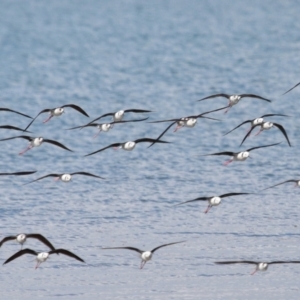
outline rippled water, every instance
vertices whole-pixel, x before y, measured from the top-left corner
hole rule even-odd
[[[212,114],[222,122],[199,119],[195,129],[184,128],[175,133],[170,129],[163,139],[172,143],[168,145],[158,144],[148,149],[146,143],[138,144],[133,152],[107,150],[89,157],[84,155],[113,143],[147,137],[156,138],[169,123],[150,124],[146,122],[121,124],[93,139],[96,129],[70,130],[65,129],[87,123],[90,119],[69,108],[63,116],[41,124],[46,115],[39,116],[30,128],[34,135],[57,140],[72,149],[74,154],[46,143],[20,157],[17,153],[26,147],[27,141],[22,139],[1,142],[1,172],[38,170],[37,174],[21,177],[1,177],[1,237],[22,232],[38,232],[46,236],[56,247],[69,249],[85,260],[83,264],[62,255],[52,257],[36,271],[31,257],[25,256],[1,267],[1,297],[15,299],[51,298],[106,299],[298,299],[299,287],[296,277],[300,272],[299,265],[272,265],[267,272],[250,276],[253,265],[216,266],[214,262],[220,260],[299,260],[299,191],[288,184],[262,192],[261,189],[288,179],[297,179],[299,148],[298,133],[300,125],[297,118],[300,88],[280,96],[299,81],[299,29],[297,2],[269,1],[237,1],[233,4],[225,1],[152,1],[148,3],[137,1],[30,1],[1,1],[0,6],[0,73],[1,105],[34,116],[41,110],[71,103],[79,105],[93,118],[108,112],[134,108],[152,110],[148,122],[197,114],[227,105],[227,99],[217,98],[201,102],[195,100],[216,93],[253,93],[274,100],[271,104],[260,100],[245,98],[225,115],[221,112]],[[251,152],[252,159],[223,167],[225,157],[197,155],[223,151],[237,151],[247,128],[247,124],[227,136],[222,135],[241,122],[269,113],[282,113],[292,116],[268,118],[285,126],[293,147],[289,148],[280,130],[274,129],[246,140],[241,149],[280,142],[280,146]],[[183,240],[187,242],[158,250],[143,270],[139,270],[140,259],[136,253],[125,250],[101,250],[102,247],[132,246],[144,249],[151,249],[161,244]],[[218,195],[232,192],[247,192],[255,194],[228,198],[205,215],[206,203],[198,202],[177,206],[173,204],[203,196]],[[56,182],[49,178],[27,185],[22,185],[46,174],[85,171],[107,178],[103,180],[74,175],[72,183]],[[8,124],[24,128],[30,120],[15,114],[0,111],[0,125]],[[1,248],[0,258],[3,262],[21,247],[15,242],[7,242]],[[36,240],[27,240],[26,247],[41,251],[46,249]],[[1,129],[1,138],[16,136],[23,133]],[[127,120],[146,116],[128,113]]]

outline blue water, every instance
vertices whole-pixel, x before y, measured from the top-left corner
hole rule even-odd
[[[219,112],[211,115],[223,121],[199,120],[195,128],[184,128],[175,133],[170,129],[163,139],[173,143],[168,145],[155,145],[147,150],[147,143],[139,143],[132,152],[109,149],[89,157],[82,156],[111,144],[145,137],[156,138],[168,124],[132,123],[117,125],[108,133],[102,133],[94,140],[95,129],[65,130],[92,120],[69,108],[63,116],[43,124],[46,114],[40,115],[30,128],[32,135],[57,140],[72,149],[74,154],[46,143],[19,157],[18,152],[26,147],[28,141],[20,139],[1,142],[0,172],[38,170],[36,174],[20,177],[1,177],[0,238],[11,234],[37,232],[46,236],[56,247],[71,250],[85,260],[86,265],[65,256],[52,256],[35,271],[33,257],[24,256],[2,267],[0,276],[1,298],[6,299],[175,299],[299,299],[299,265],[272,265],[267,272],[250,276],[253,265],[216,266],[213,261],[242,259],[255,260],[299,260],[299,189],[294,189],[292,183],[261,192],[261,189],[285,180],[298,178],[299,143],[298,134],[300,127],[298,119],[300,87],[281,97],[284,92],[300,81],[299,70],[300,23],[298,13],[299,2],[277,1],[174,1],[70,1],[0,1],[0,77],[1,105],[34,116],[43,109],[70,103],[80,105],[93,119],[105,113],[132,108],[152,110],[148,122],[197,114],[227,105],[225,97],[199,102],[195,100],[216,93],[254,93],[273,100],[271,104],[264,101],[247,98],[242,100],[226,114]],[[241,149],[281,142],[279,146],[251,152],[252,159],[224,167],[222,163],[227,157],[197,155],[223,151],[239,151],[239,145],[246,132],[247,124],[224,137],[225,133],[243,121],[267,113],[285,113],[291,118],[275,117],[267,119],[284,125],[293,146],[289,147],[279,130],[273,129],[246,140]],[[125,250],[101,250],[102,247],[132,246],[144,249],[151,249],[161,244],[183,240],[187,242],[158,250],[143,270],[139,269],[140,260],[137,253]],[[232,192],[247,192],[256,194],[227,198],[205,215],[206,203],[199,202],[178,206],[173,204],[203,196],[218,195]],[[107,178],[103,180],[76,175],[70,183],[56,182],[49,178],[27,185],[23,184],[50,173],[85,171]],[[30,120],[15,114],[0,111],[0,125],[8,124],[24,128]],[[1,247],[0,258],[3,262],[21,248],[16,242],[7,242]],[[26,242],[26,247],[39,251],[48,250],[40,243],[32,239]],[[1,129],[0,138],[23,134]],[[127,120],[146,116],[131,113],[126,115]]]

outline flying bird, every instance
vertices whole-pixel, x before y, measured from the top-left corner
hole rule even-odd
[[[152,257],[155,251],[163,247],[165,247],[171,245],[177,244],[185,242],[186,241],[181,241],[179,242],[175,242],[161,245],[151,250],[152,251],[146,250],[148,251],[141,250],[137,248],[131,247],[116,247],[102,248],[102,250],[115,249],[125,249],[134,251],[138,252],[141,256],[142,261],[141,262],[140,269],[142,269],[147,262],[147,261],[151,260]]]
[[[174,133],[175,132],[180,129],[180,128],[185,127],[191,128],[195,126],[198,118],[205,118],[207,119],[221,121],[218,119],[207,117],[204,116],[204,115],[227,108],[228,107],[224,107],[222,108],[221,108],[206,112],[196,115],[179,118],[174,119],[155,121],[149,123],[157,123],[168,122],[172,122],[159,136],[156,140],[158,140],[175,124],[177,124],[176,128],[174,129]],[[155,143],[152,143],[148,148],[152,146]]]
[[[100,119],[107,116],[112,116],[114,122],[119,121],[121,121],[123,118],[125,113],[130,113],[128,112],[137,113],[148,113],[153,112],[149,110],[135,109],[127,109],[125,110],[120,110],[116,112],[112,112],[104,114],[98,117],[92,121],[87,124],[81,127],[84,127],[90,124],[95,122]]]
[[[21,155],[28,151],[29,150],[35,147],[39,147],[43,142],[49,143],[64,149],[71,152],[74,152],[62,144],[54,140],[46,139],[45,139],[41,137],[33,137],[21,135],[21,136],[12,137],[10,138],[0,139],[0,141],[12,140],[13,139],[18,138],[22,138],[27,140],[30,142],[27,148],[20,152],[19,155]]]
[[[299,85],[300,85],[300,82],[298,83],[287,91],[283,94],[281,95],[285,95],[286,94],[295,88]]]
[[[299,187],[300,186],[300,182],[299,178],[298,180],[290,179],[292,180],[287,180],[283,182],[276,184],[262,190],[264,190],[269,189],[283,184],[286,183],[291,182],[295,183],[295,187]]]
[[[209,96],[203,98],[197,101],[201,101],[214,98],[217,97],[224,97],[228,99],[229,101],[227,109],[224,113],[227,113],[230,108],[238,103],[242,98],[247,98],[245,97],[260,99],[269,102],[271,102],[271,100],[267,99],[257,95],[251,94],[236,94],[232,95],[221,93],[220,94],[216,94]]]
[[[215,262],[215,264],[225,265],[230,264],[252,264],[256,265],[256,266],[255,270],[251,273],[251,275],[255,274],[258,271],[265,271],[267,270],[269,265],[274,264],[283,264],[296,263],[300,263],[300,261],[280,261],[264,262],[248,261],[244,260],[246,261],[223,261]]]
[[[55,117],[60,116],[64,113],[64,108],[67,107],[73,108],[73,109],[86,116],[89,117],[89,115],[80,107],[76,105],[72,104],[67,104],[56,108],[48,109],[44,109],[37,114],[33,119],[27,126],[24,130],[25,131],[27,130],[40,114],[42,114],[47,112],[51,115],[48,118],[43,121],[43,123],[44,123],[48,122],[51,118],[55,116]]]
[[[241,126],[247,123],[251,123],[251,128],[250,126],[249,132],[254,126],[259,125],[260,125],[264,122],[264,118],[266,117],[275,116],[284,116],[288,117],[288,115],[280,114],[268,114],[261,116],[261,117],[250,120],[247,120],[243,122],[228,132],[224,134],[224,136],[230,133]]]
[[[67,250],[63,249],[55,249],[48,252],[37,252],[33,250],[27,248],[23,250],[21,250],[19,251],[7,259],[3,264],[3,265],[8,263],[17,258],[25,254],[29,254],[34,255],[36,256],[37,264],[35,268],[36,269],[38,268],[40,264],[46,261],[51,254],[63,254],[65,255],[73,258],[84,263],[85,261],[73,253]]]
[[[249,152],[256,149],[268,147],[279,145],[281,142],[277,143],[263,146],[254,147],[246,150],[247,151],[235,152],[230,152],[228,151],[224,152],[220,152],[203,155],[199,155],[202,156],[221,155],[225,155],[233,157],[229,160],[224,162],[225,167],[226,166],[232,162],[235,161],[245,161],[249,156],[250,158],[250,154]]]
[[[291,147],[291,144],[288,137],[286,132],[283,126],[277,123],[267,122],[263,122],[263,123],[253,126],[250,130],[245,136],[240,145],[240,147],[251,133],[253,129],[257,126],[260,126],[260,130],[259,131],[256,135],[260,134],[262,131],[271,129],[271,128],[275,126],[276,127],[280,130],[285,137],[290,147]]]
[[[217,206],[221,203],[222,199],[222,198],[241,195],[252,194],[250,193],[228,193],[218,196],[200,197],[199,197],[195,199],[182,202],[175,205],[180,205],[186,203],[198,201],[208,201],[208,206],[206,210],[205,209],[205,213],[209,213],[208,212],[213,206]]]
[[[75,173],[71,173],[55,174],[49,174],[38,178],[27,183],[25,183],[25,185],[31,183],[35,182],[42,179],[49,177],[55,177],[55,180],[60,180],[64,182],[68,182],[71,181],[73,175],[83,175],[97,178],[104,179],[106,179],[105,178],[86,172],[73,172]]]
[[[170,143],[166,141],[164,141],[148,138],[142,138],[134,141],[130,141],[122,143],[115,143],[100,149],[94,152],[90,153],[84,156],[89,156],[97,153],[109,148],[113,147],[116,149],[120,148],[127,151],[132,151],[135,147],[137,143],[145,142],[152,143]]]
[[[33,118],[31,117],[30,116],[19,112],[8,108],[0,108],[0,111],[7,111],[15,113],[31,119]]]
[[[107,132],[111,129],[112,129],[115,124],[127,123],[134,122],[139,122],[144,121],[148,119],[148,117],[146,118],[134,120],[119,121],[115,121],[108,123],[91,123],[81,126],[74,127],[67,130],[79,129],[79,128],[81,129],[85,127],[96,127],[98,130],[98,132],[92,137],[95,138],[101,133],[99,132]]]
[[[52,250],[55,250],[54,246],[50,243],[51,242],[42,235],[37,233],[30,234],[26,234],[22,233],[15,236],[8,236],[4,238],[0,241],[0,247],[6,242],[8,241],[15,240],[20,244],[22,249],[24,243],[26,242],[27,238],[33,238],[38,240],[44,244]]]

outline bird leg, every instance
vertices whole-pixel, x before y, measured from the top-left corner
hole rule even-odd
[[[146,261],[142,260],[141,262],[140,269],[144,269],[143,268],[146,263]]]
[[[92,137],[95,138],[100,134],[101,130],[100,130]]]
[[[254,275],[257,271],[257,267],[256,269],[249,275]]]
[[[225,167],[226,166],[229,165],[233,160],[234,159],[229,159],[231,160],[226,161],[223,163]]]
[[[50,115],[48,118],[43,121],[43,123],[47,123],[53,116],[54,115]]]
[[[260,134],[263,130],[261,129],[254,135],[256,136]]]
[[[212,206],[210,205],[208,205],[208,206],[204,213],[208,213],[208,212]]]
[[[230,101],[228,105],[228,106],[225,112],[223,113],[226,114],[232,106],[230,105]]]
[[[41,262],[39,261],[37,261],[37,264],[35,268],[36,270],[38,268]]]
[[[57,181],[61,178],[59,177],[55,177],[54,180]]]
[[[22,155],[33,147],[31,144],[27,147],[27,148],[20,152],[19,155]]]
[[[176,132],[184,126],[181,125],[177,125],[173,132]]]

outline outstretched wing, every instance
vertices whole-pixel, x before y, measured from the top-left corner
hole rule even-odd
[[[73,253],[67,250],[63,249],[57,249],[49,251],[49,254],[54,254],[52,253],[59,254],[63,254],[67,256],[71,257],[77,260],[85,263],[85,261],[81,258]]]
[[[191,202],[200,201],[206,201],[210,199],[212,197],[198,197],[198,198],[191,200],[190,200],[183,202],[180,203],[175,205],[175,206]]]
[[[293,182],[297,183],[298,181],[299,180],[295,180],[291,179],[293,180],[287,180],[283,182],[276,184],[262,190],[264,190],[268,189],[281,185],[285,183],[292,182]]]
[[[72,152],[74,152],[62,144],[56,141],[48,139],[44,139],[43,141],[57,146],[62,148],[68,151]]]
[[[223,198],[233,196],[241,195],[252,194],[250,193],[229,193],[221,195],[218,197]]]
[[[16,236],[8,236],[4,238],[0,241],[0,248],[2,245],[3,244],[6,242],[11,240],[15,240],[16,238]]]
[[[283,94],[281,95],[285,95],[286,94],[295,88],[299,85],[300,85],[300,82],[298,83],[287,91]]]
[[[7,259],[3,264],[3,265],[8,263],[13,260],[25,254],[37,255],[38,253],[35,251],[27,248],[22,250],[21,250],[16,253]]]
[[[273,123],[273,125],[277,127],[282,133],[285,137],[290,147],[291,147],[291,144],[288,137],[286,132],[283,126],[277,123]]]
[[[31,117],[30,116],[19,112],[8,108],[0,108],[0,111],[7,111],[15,113],[31,119],[33,118]]]
[[[105,150],[112,147],[118,147],[122,145],[124,143],[116,143],[109,145],[105,147],[93,152],[83,156],[86,156],[84,157],[92,155]]]
[[[41,242],[45,244],[47,246],[52,250],[55,250],[54,246],[52,245],[48,239],[46,239],[43,235],[36,233],[32,233],[34,234],[26,234],[27,238],[33,238],[37,239]]]
[[[80,175],[84,175],[93,177],[97,178],[106,179],[104,178],[99,176],[86,172],[73,172],[75,173],[71,173],[71,175],[76,175],[76,174]]]
[[[134,247],[108,247],[104,248],[100,248],[103,250],[114,249],[125,249],[135,251],[141,254],[144,252],[144,251]]]
[[[272,102],[272,101],[263,97],[253,94],[242,94],[240,95],[243,99],[243,97],[247,97],[259,99],[264,100],[268,102]]]
[[[262,125],[258,124],[251,127],[251,128],[247,133],[243,139],[240,145],[241,146],[247,138],[248,137],[249,137],[251,133],[256,126],[260,126]]]
[[[243,122],[228,132],[223,135],[224,136],[230,133],[236,129],[247,123],[251,123],[253,121],[251,120],[247,120]]]
[[[36,115],[35,119],[34,117],[33,119],[27,126],[24,130],[25,132],[27,130],[36,119],[39,115],[46,112],[50,112],[52,110],[50,109],[45,109],[41,111]]]
[[[276,143],[268,145],[255,147],[245,150],[248,152],[256,149],[267,147],[269,147],[281,144],[281,142],[277,143]]]
[[[68,107],[70,107],[74,109],[75,110],[76,110],[82,114],[88,117],[90,116],[80,107],[76,105],[72,104],[67,104],[62,106],[61,107],[61,108]]]
[[[150,251],[153,253],[157,250],[163,247],[165,247],[171,245],[182,243],[187,242],[185,241],[178,241],[180,242],[176,242],[165,244],[162,245],[157,247]]]
[[[43,176],[29,182],[24,184],[24,185],[32,183],[45,178],[50,177],[58,177],[62,174],[50,174]]]
[[[218,94],[216,94],[209,96],[208,96],[199,100],[196,101],[202,101],[204,100],[213,98],[218,97],[224,97],[228,99],[229,99],[230,95],[222,93]]]

